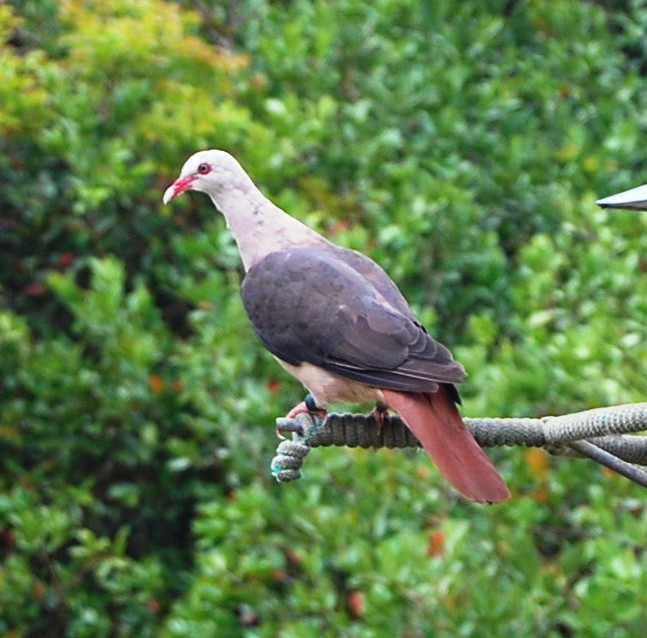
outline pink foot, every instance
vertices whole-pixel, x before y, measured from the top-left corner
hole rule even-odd
[[[378,433],[380,432],[384,424],[385,420],[388,415],[388,407],[381,403],[377,403],[375,407],[371,412],[371,416],[372,415],[376,423],[378,429]]]
[[[302,401],[291,409],[286,415],[286,418],[292,419],[296,418],[300,414],[309,412],[309,411],[304,401]]]
[[[300,414],[307,414],[315,416],[322,419],[325,419],[327,415],[327,410],[324,408],[318,407],[311,395],[308,395],[305,400],[295,406],[286,414],[285,419],[294,420]],[[277,428],[276,433],[278,438],[283,439],[287,438],[283,435],[284,430]],[[288,431],[287,427],[285,431]]]
[[[287,413],[286,418],[294,419],[300,414],[306,413],[315,415],[324,418],[327,416],[327,410],[323,408],[314,407],[313,404],[310,408],[304,400],[294,407]]]

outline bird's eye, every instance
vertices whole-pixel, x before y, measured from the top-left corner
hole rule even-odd
[[[198,167],[197,171],[199,172],[197,173],[204,175],[209,173],[211,169],[210,165],[207,163],[201,163]]]

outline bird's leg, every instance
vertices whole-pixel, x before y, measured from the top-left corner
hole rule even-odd
[[[377,401],[375,408],[370,412],[376,423],[378,429],[378,433],[380,433],[383,426],[386,418],[388,415],[388,406],[384,403]]]
[[[300,414],[305,413],[314,415],[323,419],[327,416],[327,410],[321,406],[319,406],[313,396],[309,393],[305,396],[304,400],[294,407],[287,413],[286,418],[294,419]]]
[[[320,419],[325,419],[327,415],[327,410],[323,407],[318,405],[312,395],[308,393],[302,402],[301,402],[294,407],[286,414],[285,419],[294,421],[299,414],[307,414]],[[284,427],[277,427],[276,433],[279,438],[286,438],[283,433],[294,431],[293,427],[288,426]]]

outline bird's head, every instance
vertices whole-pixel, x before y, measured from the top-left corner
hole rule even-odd
[[[174,198],[186,190],[191,190],[205,192],[215,199],[224,189],[233,187],[239,182],[249,179],[237,160],[226,151],[212,149],[197,152],[187,159],[181,170],[180,175],[171,186],[166,189],[162,200],[166,205]]]

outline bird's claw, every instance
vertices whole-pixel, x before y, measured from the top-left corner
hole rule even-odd
[[[378,433],[381,433],[382,428],[388,415],[388,406],[382,403],[378,402],[375,407],[371,412],[371,414],[377,426]]]
[[[279,439],[284,440],[288,438],[287,434],[296,433],[301,436],[303,435],[303,426],[296,420],[297,419],[289,416],[276,418],[276,434]]]
[[[283,433],[298,433],[303,436],[303,427],[298,423],[297,418],[300,414],[307,414],[316,418],[325,419],[327,415],[327,410],[317,405],[312,395],[308,394],[305,399],[290,410],[283,418],[277,419],[276,433],[278,438],[283,439],[287,438]]]
[[[307,394],[305,399],[290,410],[286,416],[286,418],[296,418],[299,414],[303,414],[305,413],[323,419],[327,416],[327,410],[317,404],[311,394]]]

